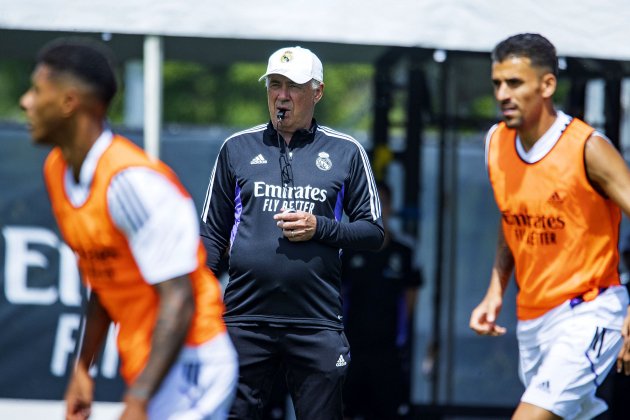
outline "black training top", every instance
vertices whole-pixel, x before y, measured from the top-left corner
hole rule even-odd
[[[227,325],[252,325],[260,323],[306,327],[342,329],[341,272],[340,248],[379,249],[383,240],[380,203],[367,155],[361,145],[351,137],[313,122],[311,129],[295,132],[288,147],[270,123],[234,134],[223,143],[211,176],[202,214],[201,235],[208,254],[208,265],[216,274],[222,254],[229,249],[229,280],[224,297],[226,309],[224,318]],[[310,241],[294,243],[283,237],[281,229],[277,227],[273,215],[288,207],[314,214],[317,219],[316,233]],[[342,221],[342,212],[348,217]]]

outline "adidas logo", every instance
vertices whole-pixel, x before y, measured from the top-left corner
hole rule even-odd
[[[341,354],[339,357],[339,358],[336,363],[336,367],[341,367],[346,365],[347,364],[345,360]]]
[[[253,158],[250,162],[251,165],[262,164],[266,164],[267,162],[267,161],[263,156],[262,154],[258,154],[255,158]]]
[[[536,388],[548,393],[550,392],[550,384],[548,380],[546,380],[536,385]]]
[[[563,203],[563,198],[559,195],[557,191],[554,191],[553,193],[548,200],[549,203],[554,204],[559,204]]]

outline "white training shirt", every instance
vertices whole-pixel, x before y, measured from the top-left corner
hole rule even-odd
[[[197,213],[192,199],[181,195],[177,187],[160,173],[145,167],[131,167],[120,172],[113,178],[107,192],[107,202],[109,211],[115,224],[127,238],[133,255],[143,276],[149,284],[154,284],[190,273],[197,268],[197,252],[199,244],[199,229]],[[113,139],[113,133],[109,130],[104,130],[86,156],[81,168],[78,183],[74,181],[71,167],[67,168],[64,181],[65,190],[73,206],[80,207],[89,197],[91,184],[98,161]]]

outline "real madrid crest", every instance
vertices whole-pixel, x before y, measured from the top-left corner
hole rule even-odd
[[[280,57],[280,61],[284,63],[291,61],[292,57],[292,53],[291,51],[287,51]]]
[[[323,171],[327,171],[331,169],[332,167],[332,163],[329,157],[329,154],[325,152],[320,152],[317,159],[316,160],[316,165],[319,169]]]

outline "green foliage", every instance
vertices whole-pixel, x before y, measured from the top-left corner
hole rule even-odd
[[[32,69],[29,63],[21,61],[12,61],[0,60],[0,119],[24,121],[25,118],[19,106],[19,100],[22,94],[29,88]]]
[[[235,63],[229,67],[211,68],[194,63],[166,62],[164,70],[164,121],[172,122],[209,125],[218,124],[239,127],[245,127],[268,121],[268,115],[265,85],[257,80],[265,71],[265,63]],[[367,129],[370,125],[371,83],[373,70],[370,65],[354,64],[328,65],[325,70],[325,90],[324,99],[317,105],[316,118],[327,125]]]
[[[497,105],[493,95],[488,93],[487,95],[479,96],[474,99],[471,104],[471,116],[480,118],[491,119],[497,117]]]
[[[571,85],[569,80],[561,78],[558,81],[555,94],[554,95],[554,102],[558,104],[564,104],[568,105],[569,94]]]
[[[184,123],[203,122],[210,124],[217,119],[218,102],[216,100],[217,78],[210,74],[201,66],[195,63],[165,62],[163,70],[163,115],[166,122],[180,122]]]
[[[372,89],[373,67],[368,64],[333,64],[325,66],[324,75],[325,87],[323,100],[316,107],[316,117],[322,124],[337,127],[362,129],[367,130],[371,127],[372,115]]]
[[[268,115],[265,85],[257,79],[264,73],[266,63],[239,62],[225,67],[212,67],[192,62],[165,61],[163,71],[163,119],[166,124],[171,123],[198,125],[221,125],[237,127],[246,127],[268,121]],[[341,128],[369,129],[371,122],[371,87],[373,70],[370,64],[330,64],[325,67],[325,97],[317,106],[316,117],[321,123]],[[0,60],[0,120],[25,121],[24,115],[19,107],[19,97],[29,87],[32,62]],[[121,83],[120,91],[112,103],[109,117],[116,124],[124,124],[124,83]]]
[[[246,127],[266,122],[269,118],[267,107],[266,91],[264,82],[258,82],[259,77],[266,71],[266,65],[262,63],[237,63],[232,65],[227,73],[224,85],[226,89],[225,93],[228,100],[227,107],[224,111],[224,124],[237,127]]]

